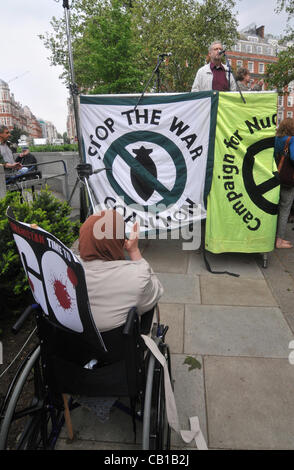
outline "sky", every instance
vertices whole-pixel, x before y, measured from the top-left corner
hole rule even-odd
[[[36,117],[52,122],[61,134],[66,131],[67,104],[68,90],[59,77],[62,72],[61,67],[51,66],[48,58],[50,51],[46,49],[38,35],[52,30],[50,23],[52,17],[64,17],[63,0],[2,0],[1,9],[1,24],[0,33],[1,55],[0,78],[7,82],[16,100],[24,106],[28,106]],[[280,35],[286,30],[286,17],[285,13],[277,15],[274,11],[277,4],[276,0],[237,0],[235,10],[240,30],[252,23],[265,26],[265,32]],[[70,6],[73,0],[69,0]]]

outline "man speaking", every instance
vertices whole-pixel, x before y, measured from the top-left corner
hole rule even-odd
[[[201,91],[213,90],[222,91],[236,91],[236,85],[232,75],[226,65],[223,65],[221,61],[224,51],[222,45],[220,41],[215,41],[210,45],[208,53],[210,60],[210,62],[198,70],[192,87],[192,92]]]

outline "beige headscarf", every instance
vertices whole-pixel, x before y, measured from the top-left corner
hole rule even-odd
[[[121,260],[125,259],[124,253],[125,229],[124,219],[119,213],[114,210],[106,210],[97,214],[91,215],[80,228],[79,249],[81,258],[85,261],[91,261],[97,259],[106,261]]]

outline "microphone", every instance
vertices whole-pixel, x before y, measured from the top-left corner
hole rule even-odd
[[[94,170],[92,174],[97,174],[105,170],[108,171],[106,170],[111,170],[111,168],[109,168],[103,167],[105,168],[99,169]]]
[[[220,50],[218,53],[218,55],[222,55],[225,54],[226,50],[227,49],[222,49],[224,50]]]
[[[171,56],[173,54],[170,52],[167,53],[159,54],[160,58],[161,57]]]

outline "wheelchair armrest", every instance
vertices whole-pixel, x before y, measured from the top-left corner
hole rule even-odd
[[[123,331],[123,335],[127,335],[128,336],[132,335],[135,323],[138,319],[137,308],[135,307],[133,307],[129,310],[127,318]]]

